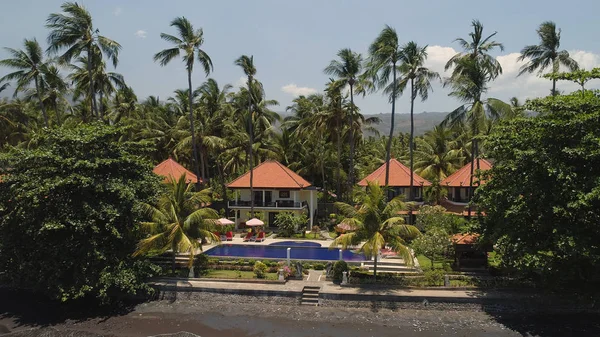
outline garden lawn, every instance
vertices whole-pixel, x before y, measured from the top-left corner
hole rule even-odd
[[[423,269],[431,269],[431,260],[423,255],[419,255],[418,254],[417,259],[422,270]],[[443,262],[445,261],[434,261],[434,266],[433,264],[434,269],[442,269],[443,267]]]
[[[209,270],[206,274],[201,277],[212,278],[235,279],[241,278],[242,279],[256,279],[256,275],[251,271],[246,271],[224,270]],[[272,280],[277,280],[277,273],[266,273],[265,279]]]

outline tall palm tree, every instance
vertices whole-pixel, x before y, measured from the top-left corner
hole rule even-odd
[[[425,178],[431,181],[435,180],[439,182],[451,174],[462,165],[463,158],[462,151],[453,139],[452,130],[443,126],[437,125],[431,130],[425,133],[424,137],[417,139],[418,146],[415,152],[416,161],[415,164],[415,172]]]
[[[390,130],[386,152],[386,162],[385,185],[387,189],[389,182],[389,165],[394,128],[395,106],[396,99],[399,94],[399,87],[397,81],[397,66],[401,59],[401,49],[396,31],[390,26],[386,25],[385,27],[369,47],[369,60],[366,68],[366,76],[372,78],[376,89],[385,88],[384,92],[390,95],[390,101],[392,105]],[[390,75],[393,77],[390,85]]]
[[[498,60],[488,53],[497,48],[503,51],[505,47],[500,43],[491,39],[498,33],[496,32],[484,38],[483,31],[483,26],[479,20],[472,20],[473,32],[469,33],[469,39],[458,38],[454,40],[462,47],[463,51],[456,54],[445,64],[445,71],[453,67],[452,76],[459,76],[465,72],[470,72],[469,60],[477,63],[492,80],[502,74],[502,68]]]
[[[58,58],[65,63],[69,63],[71,59],[80,55],[85,52],[87,56],[87,67],[90,86],[89,87],[90,110],[93,114],[98,115],[97,108],[95,104],[95,94],[93,78],[93,54],[103,52],[110,60],[115,68],[118,63],[118,55],[121,48],[121,45],[115,41],[99,34],[99,30],[93,26],[92,16],[84,7],[77,3],[70,2],[66,2],[61,5],[62,13],[54,13],[50,14],[46,21],[46,27],[51,30],[47,39],[49,45],[47,52],[54,54],[59,52],[62,48],[67,50]]]
[[[216,211],[205,206],[211,201],[209,188],[198,192],[193,192],[193,185],[186,183],[185,173],[177,180],[172,180],[168,185],[168,192],[161,197],[157,205],[143,204],[143,209],[150,220],[142,224],[151,235],[138,243],[134,256],[143,255],[154,249],[158,249],[164,252],[171,248],[173,255],[172,264],[173,272],[175,268],[175,259],[178,252],[189,254],[189,267],[193,265],[194,257],[197,249],[202,250],[202,246],[198,241],[204,238],[213,241],[220,241],[210,230],[218,216]]]
[[[240,66],[247,77],[248,99],[247,107],[248,111],[248,129],[249,139],[248,152],[249,158],[250,180],[250,188],[251,208],[250,217],[254,216],[253,170],[254,164],[253,151],[254,137],[253,130],[254,128],[252,115],[253,113],[252,85],[256,74],[256,68],[253,62],[253,56],[242,55],[235,61],[235,65]]]
[[[42,49],[35,38],[31,40],[25,39],[24,44],[25,50],[18,50],[10,48],[4,48],[13,58],[5,59],[0,61],[0,66],[16,69],[18,70],[8,74],[0,78],[0,82],[16,80],[17,84],[15,91],[15,97],[21,91],[25,89],[33,81],[35,85],[36,94],[38,99],[40,108],[44,119],[45,126],[49,128],[49,122],[42,98],[41,85],[40,81],[42,72],[46,66],[44,62]]]
[[[59,102],[64,107],[68,107],[69,103],[66,96],[69,92],[69,86],[60,73],[59,68],[54,65],[48,65],[44,70],[42,76],[45,96],[45,100],[49,100],[49,105],[53,108],[58,126],[62,125],[63,120],[61,116],[61,112],[59,110]]]
[[[361,80],[359,75],[361,74],[363,62],[362,55],[347,48],[340,50],[337,55],[340,60],[332,60],[328,66],[324,70],[325,74],[332,75],[343,85],[348,85],[350,89],[350,112],[348,115],[348,120],[349,128],[352,129],[353,117],[355,110],[354,99],[354,86],[357,80]],[[350,190],[354,183],[354,163],[355,143],[352,131],[349,135],[350,150],[349,157],[348,183]]]
[[[203,31],[202,28],[195,30],[189,20],[184,17],[177,17],[171,21],[170,26],[176,28],[179,35],[178,37],[164,33],[160,35],[162,39],[175,45],[174,47],[160,51],[154,55],[154,61],[159,62],[161,66],[165,66],[173,59],[181,55],[186,66],[188,78],[188,92],[190,129],[192,140],[192,148],[195,173],[200,178],[200,173],[195,131],[194,130],[193,103],[192,74],[195,61],[199,62],[207,76],[213,69],[213,64],[208,54],[201,48],[204,41]],[[199,180],[198,186],[202,183]]]
[[[406,245],[406,240],[413,239],[421,234],[415,226],[404,224],[403,218],[397,213],[406,207],[399,196],[387,202],[386,189],[381,187],[375,182],[369,182],[366,190],[360,192],[357,198],[360,202],[358,208],[353,205],[340,202],[334,203],[344,217],[341,223],[350,225],[356,230],[338,237],[331,243],[330,248],[337,248],[340,244],[344,250],[365,240],[360,250],[368,258],[374,258],[374,279],[377,275],[377,260],[380,250],[387,245],[402,256],[405,262],[410,265],[414,262],[410,250]]]
[[[417,96],[420,96],[422,101],[427,100],[429,91],[432,90],[431,80],[440,80],[439,74],[423,66],[427,58],[427,46],[423,47],[419,47],[416,42],[411,41],[402,47],[400,58],[400,63],[399,70],[403,77],[399,82],[399,89],[402,93],[410,83],[411,96],[410,99],[411,103],[410,112],[410,123],[411,127],[410,132],[409,148],[410,158],[410,182],[409,201],[414,200],[413,181],[414,157],[413,159],[414,141],[414,102]]]
[[[537,70],[540,75],[550,65],[554,74],[558,73],[561,65],[566,67],[573,72],[579,68],[578,63],[570,57],[569,53],[565,50],[559,51],[561,30],[556,28],[555,22],[547,21],[541,24],[537,30],[540,41],[539,45],[530,45],[526,46],[521,50],[521,54],[517,60],[522,61],[527,58],[530,61],[521,67],[518,76],[527,73],[532,73]],[[556,84],[557,78],[552,78],[552,95],[556,95]]]

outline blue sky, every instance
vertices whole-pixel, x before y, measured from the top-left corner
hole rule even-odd
[[[429,45],[429,67],[442,72],[446,60],[455,53],[458,46],[451,42],[457,37],[466,37],[471,30],[470,21],[476,18],[483,22],[486,33],[499,32],[495,39],[505,44],[505,50],[496,54],[505,69],[504,75],[491,85],[489,96],[505,99],[515,96],[523,98],[549,94],[550,83],[533,75],[516,78],[518,53],[524,45],[538,43],[535,30],[542,21],[553,19],[562,30],[562,48],[568,50],[586,69],[600,65],[600,40],[596,38],[600,27],[597,17],[600,7],[599,1],[571,1],[566,5],[561,1],[443,1],[316,1],[311,0],[295,1],[145,1],[106,0],[102,1],[81,1],[93,15],[95,25],[102,34],[118,41],[123,47],[117,69],[134,89],[140,100],[149,95],[158,95],[164,100],[176,89],[188,86],[183,64],[176,60],[164,68],[152,61],[153,54],[169,46],[158,37],[161,32],[174,33],[168,23],[176,16],[185,16],[198,28],[203,27],[205,35],[205,50],[213,59],[214,71],[211,75],[221,85],[228,83],[238,86],[244,73],[232,63],[242,54],[254,55],[258,79],[264,83],[268,98],[280,101],[277,111],[283,111],[295,95],[322,90],[329,77],[321,72],[340,48],[348,48],[366,54],[368,46],[386,23],[396,29],[402,43],[413,40],[422,45]],[[0,47],[20,48],[24,38],[36,37],[44,47],[47,34],[44,24],[49,12],[59,12],[62,1],[21,0],[4,3],[0,25]],[[437,84],[428,101],[416,105],[416,111],[451,111],[459,103],[447,96],[448,91]],[[377,93],[356,101],[364,114],[385,113],[391,111],[386,98]],[[194,86],[200,85],[206,78],[199,68],[193,75]],[[403,96],[398,103],[400,113],[408,112],[408,98]],[[574,88],[560,83],[559,89],[568,90]],[[0,75],[7,73],[8,69],[0,69]],[[0,50],[0,59],[8,55]]]

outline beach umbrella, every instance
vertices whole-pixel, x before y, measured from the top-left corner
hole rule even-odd
[[[263,226],[264,224],[264,222],[256,218],[249,219],[251,220],[246,221],[246,225],[249,226],[253,227],[256,226]]]
[[[234,222],[226,218],[221,218],[216,221],[217,226],[218,225],[222,225],[223,226],[230,225],[234,224]]]

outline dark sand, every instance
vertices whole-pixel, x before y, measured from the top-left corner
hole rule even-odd
[[[381,303],[328,301],[319,307],[300,306],[296,299],[200,293],[171,294],[156,301],[144,303],[108,312],[93,312],[84,305],[74,308],[67,308],[26,295],[0,289],[0,335],[3,327],[12,332],[4,336],[59,336],[88,337],[99,336],[151,336],[185,331],[204,337],[257,336],[286,336],[297,337],[338,336],[353,337],[374,336],[381,337],[390,336],[423,337],[446,336],[600,336],[600,316],[593,314],[580,314],[543,313],[535,310],[516,311],[512,308],[488,308],[470,304],[430,304],[426,306],[420,303]]]

